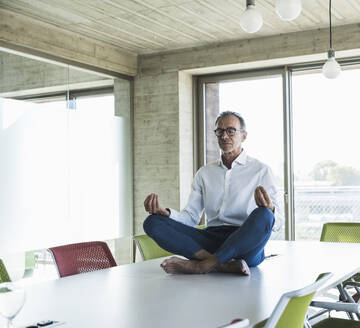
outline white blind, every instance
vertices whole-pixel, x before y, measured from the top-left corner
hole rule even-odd
[[[126,123],[122,118],[114,116],[114,99],[112,95],[78,100],[76,110],[67,110],[64,102],[37,104],[5,99],[0,99],[0,254],[5,253],[44,248],[74,242],[112,239],[128,234],[128,225],[120,222],[121,213],[125,205],[120,202],[120,196],[124,188],[121,179],[124,175],[121,159],[127,151],[124,147],[121,139],[125,136]]]

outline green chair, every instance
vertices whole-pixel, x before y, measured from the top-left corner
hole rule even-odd
[[[282,295],[271,315],[269,318],[255,325],[254,328],[303,328],[305,323],[305,327],[310,327],[305,319],[308,307],[316,291],[330,278],[331,274],[329,273],[325,273],[320,275],[316,281],[310,285],[298,290],[288,292]]]
[[[358,321],[344,319],[338,318],[327,318],[311,326],[313,328],[360,328],[360,322]]]
[[[360,243],[360,223],[354,222],[328,222],[323,225],[320,241],[325,242],[355,243]],[[360,293],[359,274],[357,274],[341,284],[337,285],[337,288],[340,294],[340,301],[344,301],[350,303],[354,303],[358,302],[360,297]],[[349,311],[345,310],[337,310],[340,311],[346,311],[349,318],[353,320],[353,313],[360,319],[359,311]],[[347,286],[354,287],[356,291],[356,293],[352,295],[349,294],[346,289]],[[319,314],[326,312],[326,310],[319,312]],[[331,310],[331,305],[326,309]]]
[[[2,260],[0,258],[0,283],[8,282],[12,281],[11,280],[4,264]]]
[[[164,257],[168,256],[173,255],[172,253],[168,252],[160,247],[155,241],[148,236],[146,235],[141,235],[137,236],[134,236],[134,239],[138,248],[143,261],[149,260],[152,259]]]
[[[353,243],[360,243],[360,223],[356,222],[330,222],[324,224],[321,235],[320,241],[325,242],[330,242]],[[345,284],[349,285],[353,284],[356,289],[358,294],[355,301],[359,301],[360,289],[357,289],[360,285],[356,283],[354,285],[352,282],[360,282],[360,274],[358,273],[350,279],[345,282]],[[342,295],[344,300],[346,295]]]
[[[360,305],[354,302],[350,302],[336,301],[338,302],[330,301],[323,301],[313,300],[310,304],[311,308],[312,307],[320,308],[321,310],[317,313],[307,317],[310,322],[316,318],[321,316],[328,312],[329,314],[329,318],[325,319],[327,323],[328,321],[330,326],[331,322],[336,322],[338,318],[330,318],[330,312],[333,310],[339,312],[345,312],[351,320],[344,320],[347,321],[353,321],[353,315],[354,313],[357,317],[360,313]],[[324,327],[325,323],[319,323],[319,327]],[[360,328],[360,321],[358,326],[354,326]],[[343,327],[348,327],[347,325]],[[335,327],[337,327],[335,323]],[[314,327],[317,325],[313,325]],[[348,326],[351,327],[353,326]]]
[[[134,239],[143,261],[164,257],[170,256],[174,254],[168,252],[160,247],[155,241],[148,236],[146,235],[137,235],[139,236],[134,236]],[[197,226],[198,229],[202,229],[206,227],[205,225],[201,225]]]
[[[356,243],[360,243],[360,223],[350,222],[330,222],[324,224],[321,235],[320,241],[327,242],[341,242]]]

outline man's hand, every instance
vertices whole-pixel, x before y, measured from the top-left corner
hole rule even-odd
[[[159,214],[165,216],[170,216],[170,212],[166,209],[161,207],[159,203],[158,196],[158,195],[153,193],[149,195],[145,198],[144,205],[146,211],[151,214]]]
[[[275,209],[275,208],[271,201],[269,196],[265,189],[261,186],[258,186],[255,190],[254,195],[255,201],[257,205],[257,206],[261,207],[261,206],[269,208],[273,213]]]

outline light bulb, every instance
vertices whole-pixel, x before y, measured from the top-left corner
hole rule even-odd
[[[335,57],[332,57],[328,59],[323,66],[322,71],[322,72],[326,78],[332,79],[337,78],[341,71],[341,68],[337,61],[336,62]]]
[[[328,53],[328,59],[323,66],[322,71],[322,72],[326,78],[333,79],[338,77],[341,71],[341,68],[335,58],[335,54],[333,50],[331,48]]]
[[[248,33],[254,33],[260,30],[261,26],[262,28],[263,20],[261,14],[256,10],[254,5],[248,5],[246,10],[244,12],[240,17],[240,25],[243,30]]]
[[[301,0],[277,0],[276,3],[276,11],[280,18],[287,21],[293,20],[297,18],[300,15],[302,8]]]

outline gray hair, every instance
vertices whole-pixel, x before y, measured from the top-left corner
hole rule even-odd
[[[241,130],[246,131],[246,126],[245,121],[241,115],[237,112],[231,111],[222,111],[217,117],[215,122],[215,126],[217,124],[219,120],[226,116],[232,115],[238,118],[240,122]]]

